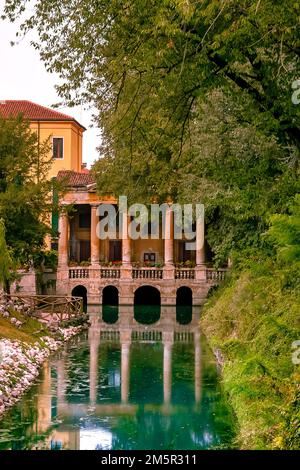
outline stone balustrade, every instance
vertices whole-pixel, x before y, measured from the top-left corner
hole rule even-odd
[[[154,268],[150,268],[144,267],[146,268],[136,268],[132,269],[132,278],[135,279],[162,279],[163,277],[163,269]]]
[[[191,280],[195,279],[195,270],[193,269],[184,269],[180,268],[175,270],[175,279],[191,279]]]
[[[110,279],[122,279],[122,267],[103,267],[96,270],[94,266],[81,268],[82,267],[69,268],[69,279],[87,279],[91,278]],[[131,273],[131,278],[134,280],[144,279],[155,280],[160,280],[164,279],[163,272],[164,274],[164,268],[142,267],[144,268],[132,268]],[[207,282],[220,282],[225,279],[227,271],[226,269],[221,269],[215,270],[211,268],[204,268],[204,279]],[[193,281],[197,279],[196,274],[197,268],[180,268],[175,270],[175,280],[189,280]]]
[[[214,281],[219,282],[225,280],[226,275],[227,273],[227,269],[220,269],[216,270],[209,268],[207,268],[206,271],[206,280],[209,281]]]
[[[103,279],[119,279],[121,276],[121,272],[120,268],[101,268],[100,271],[100,277]]]
[[[71,268],[73,269],[69,269],[69,279],[87,279],[91,276],[89,276],[90,273],[88,268]]]

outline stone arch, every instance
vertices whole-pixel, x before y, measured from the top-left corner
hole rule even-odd
[[[156,287],[148,285],[144,285],[137,288],[134,293],[134,317],[137,322],[144,324],[150,324],[154,323],[158,321],[160,317],[161,307],[161,295],[160,291]]]
[[[83,285],[76,285],[72,290],[71,294],[72,296],[81,297],[83,300],[83,311],[86,312],[87,310],[87,288]]]
[[[112,324],[118,322],[119,310],[119,291],[117,287],[113,285],[108,285],[103,288],[102,293],[102,318],[105,323]]]
[[[176,296],[176,321],[181,324],[189,324],[192,320],[193,293],[191,288],[186,286],[182,286],[177,289]]]

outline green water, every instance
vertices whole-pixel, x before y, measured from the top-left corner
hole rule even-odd
[[[0,421],[0,449],[164,449],[171,450],[223,448],[231,448],[234,437],[232,416],[222,392],[214,358],[199,330],[197,319],[188,325],[179,325],[174,312],[165,309],[159,322],[154,325],[137,325],[129,312],[119,315],[120,319],[116,324],[106,324],[97,316],[93,317],[90,331],[70,343],[65,349],[46,363],[37,382],[18,404]]]

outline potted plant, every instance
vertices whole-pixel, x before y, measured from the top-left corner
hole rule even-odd
[[[122,261],[118,261],[120,260],[116,261],[112,261],[112,266],[117,267],[118,267],[122,265]]]
[[[184,266],[188,268],[194,268],[195,266],[195,262],[191,260],[187,260],[186,262],[185,260]]]
[[[91,262],[87,260],[85,261],[81,261],[80,264],[81,267],[87,267],[91,265]]]
[[[78,262],[77,262],[73,260],[69,260],[68,265],[70,267],[76,267],[78,266]]]

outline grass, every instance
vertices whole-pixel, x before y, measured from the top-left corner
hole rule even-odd
[[[28,343],[33,344],[38,341],[44,336],[53,336],[46,327],[36,320],[32,318],[25,316],[20,313],[15,311],[11,311],[11,317],[7,319],[1,316],[0,317],[0,339],[16,340],[20,340]],[[23,324],[21,328],[17,328],[11,324],[10,319],[12,316],[20,320]]]

